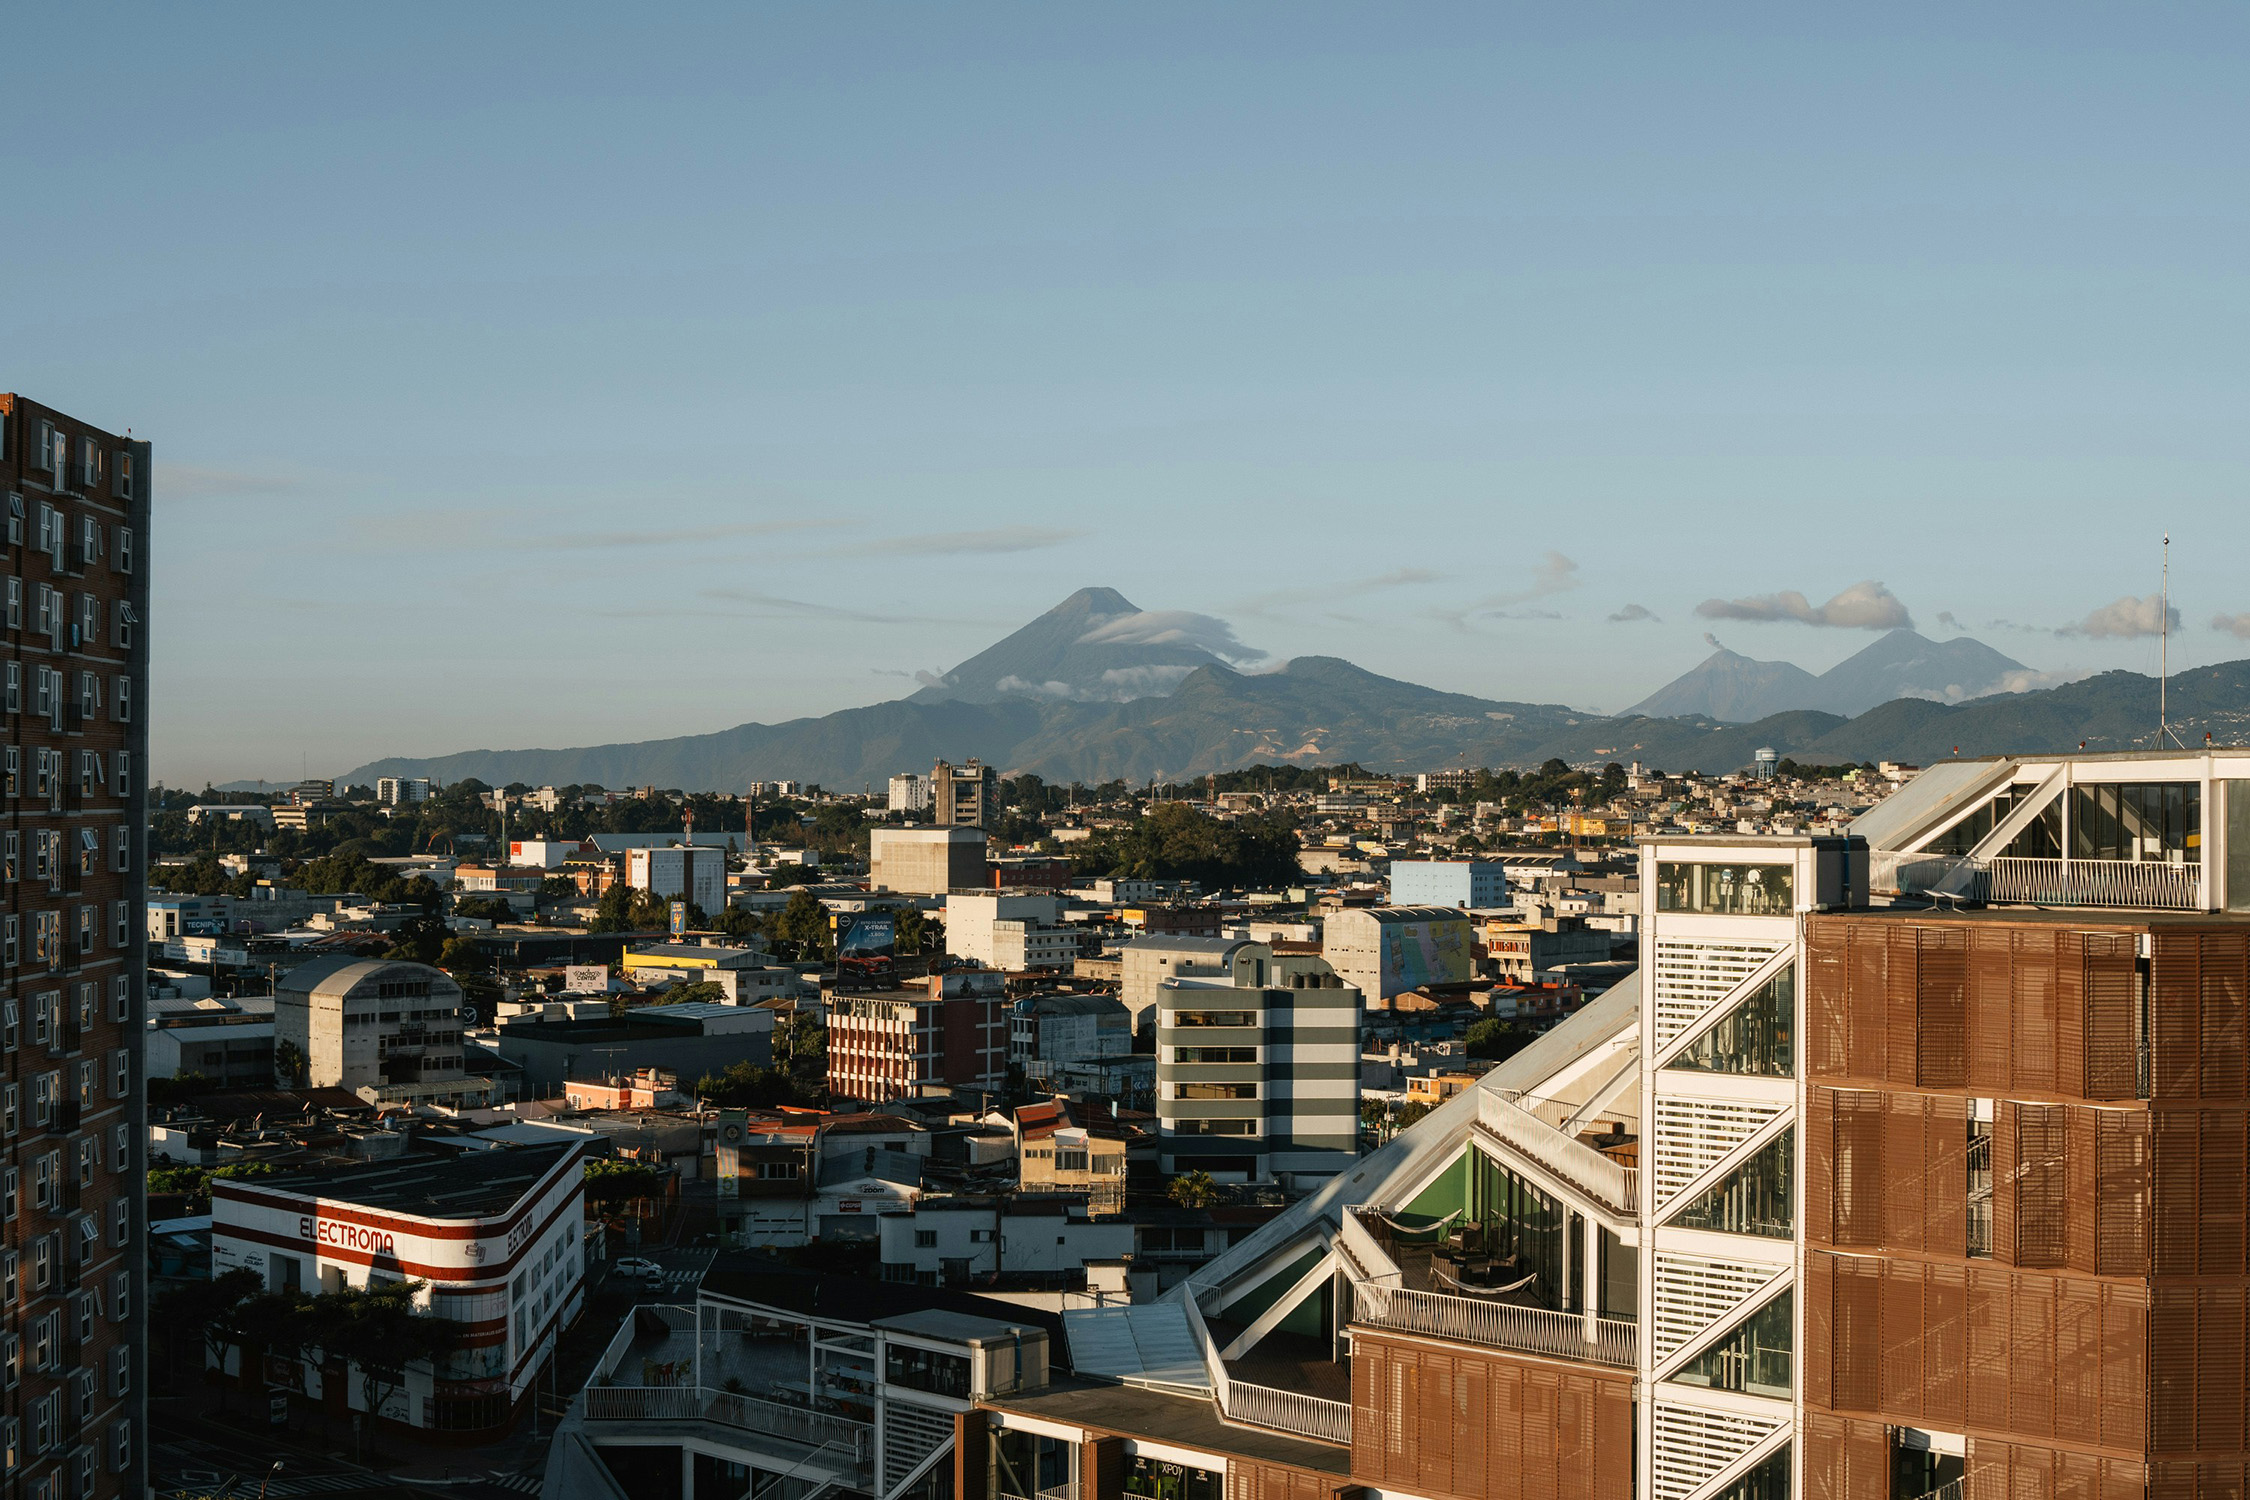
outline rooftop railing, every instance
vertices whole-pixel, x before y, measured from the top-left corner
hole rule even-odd
[[[1228,1419],[1241,1423],[1344,1446],[1351,1445],[1351,1404],[1251,1383],[1236,1379],[1229,1382],[1224,1412]]]
[[[1489,1091],[1480,1095],[1478,1125],[1494,1138],[1623,1217],[1637,1213],[1637,1169],[1627,1167],[1560,1130],[1504,1094]]]
[[[2198,910],[2202,907],[2200,863],[2147,861],[2002,857],[1978,861],[1959,856],[1878,852],[1870,857],[1870,887],[1905,895],[1949,896],[1974,904],[2169,910]]]
[[[845,1466],[864,1466],[872,1452],[871,1426],[835,1416],[710,1387],[685,1386],[663,1387],[597,1385],[586,1388],[586,1419],[591,1422],[618,1421],[695,1421],[708,1422],[813,1448],[829,1448]]]
[[[1633,1322],[1556,1312],[1458,1296],[1367,1284],[1356,1288],[1357,1321],[1368,1326],[1543,1355],[1555,1358],[1625,1368],[1635,1365],[1638,1329]]]

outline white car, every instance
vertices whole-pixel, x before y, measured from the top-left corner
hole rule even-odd
[[[644,1258],[626,1257],[615,1262],[612,1269],[614,1275],[648,1279],[662,1279],[665,1273],[657,1263]]]

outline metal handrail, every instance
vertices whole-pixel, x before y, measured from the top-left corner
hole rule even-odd
[[[1352,1206],[1340,1214],[1340,1225],[1336,1240],[1345,1265],[1354,1282],[1381,1281],[1397,1281],[1402,1275],[1401,1269],[1378,1238],[1368,1229],[1361,1216],[1365,1206]]]
[[[2201,907],[2201,863],[2183,862],[2042,858],[2003,856],[1982,860],[1959,856],[1878,852],[1870,857],[1870,884],[1876,890],[1955,897],[1976,904],[2181,910],[2195,910]]]
[[[1437,1293],[1369,1284],[1357,1288],[1357,1322],[1373,1327],[1533,1353],[1561,1359],[1629,1368],[1637,1361],[1638,1329],[1634,1322],[1565,1313]]]
[[[585,1393],[587,1421],[707,1421],[815,1447],[837,1445],[848,1449],[855,1461],[863,1464],[870,1449],[871,1426],[864,1423],[711,1387],[651,1387],[609,1385],[588,1387]]]
[[[1224,1414],[1233,1421],[1345,1446],[1351,1445],[1351,1404],[1292,1391],[1236,1380],[1231,1382]]]
[[[1560,1130],[1500,1093],[1487,1091],[1480,1094],[1478,1125],[1492,1136],[1621,1215],[1633,1215],[1638,1211],[1638,1169],[1627,1167]]]

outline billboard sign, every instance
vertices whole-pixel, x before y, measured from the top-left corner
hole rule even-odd
[[[582,993],[606,993],[609,987],[609,971],[607,965],[567,965],[563,971],[565,992]]]
[[[687,929],[687,903],[683,900],[674,900],[670,905],[670,932],[673,937],[683,936]]]
[[[1456,985],[1468,982],[1473,972],[1467,921],[1439,919],[1405,923],[1384,923],[1381,929],[1381,982],[1384,996],[1432,985]]]
[[[839,957],[891,957],[895,952],[896,920],[888,911],[851,914],[838,944]]]

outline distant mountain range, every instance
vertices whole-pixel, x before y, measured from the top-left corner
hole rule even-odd
[[[1625,712],[1650,717],[1706,716],[1726,722],[1751,723],[1775,714],[1807,709],[1850,717],[1901,697],[1944,702],[1967,701],[2019,687],[2032,675],[2026,666],[1979,642],[1965,637],[1940,643],[1903,628],[1892,630],[1856,654],[1817,676],[1788,662],[1758,661],[1721,647],[1697,666]]]
[[[1675,713],[1602,716],[1557,705],[1486,700],[1381,677],[1333,657],[1300,657],[1273,671],[1240,671],[1211,649],[1193,617],[1142,613],[1113,590],[1087,589],[908,698],[774,725],[748,724],[710,734],[566,749],[478,750],[425,759],[390,758],[359,767],[339,779],[359,785],[389,774],[506,782],[737,790],[752,780],[799,779],[834,788],[880,787],[892,773],[970,757],[1056,781],[1183,779],[1254,764],[1358,764],[1389,771],[1637,760],[1666,769],[1723,772],[1745,766],[1763,745],[1805,762],[1926,761],[1961,754],[2145,746],[2156,721],[2156,680],[2115,671],[2050,690],[1972,696],[1967,685],[1987,680],[1956,666],[2020,672],[2022,667],[1972,641],[1933,643],[1897,630],[1826,675],[1797,674],[1843,700],[1901,682],[1908,693],[1849,714],[1798,705],[1741,722],[1759,674],[1743,672],[1741,696]],[[2171,680],[2171,722],[2192,745],[2207,731],[2226,744],[2250,739],[2250,660],[2183,672]],[[1734,669],[1712,658],[1701,681],[1718,685]]]

